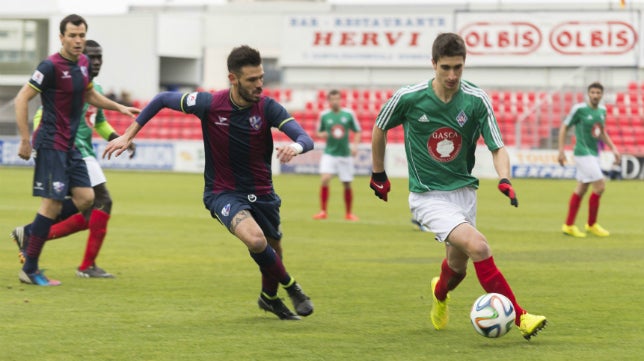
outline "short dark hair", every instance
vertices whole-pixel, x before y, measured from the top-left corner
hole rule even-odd
[[[436,38],[433,44],[432,49],[432,59],[435,63],[442,57],[462,56],[464,60],[466,57],[467,51],[465,43],[462,37],[457,34],[453,33],[440,33]]]
[[[340,91],[336,89],[334,89],[330,90],[327,94],[327,99],[331,97],[331,96],[340,95]]]
[[[86,40],[85,45],[85,50],[88,47],[96,48],[101,46],[97,41],[89,39],[90,40]]]
[[[79,15],[75,14],[70,14],[61,20],[60,25],[60,34],[63,35],[65,34],[66,26],[69,22],[76,26],[80,26],[82,24],[86,25],[85,26],[85,27],[87,31],[88,27],[87,23],[84,18]]]
[[[258,66],[262,64],[261,55],[257,50],[250,47],[246,45],[242,45],[233,49],[229,55],[227,61],[228,72],[239,74],[244,66]]]
[[[600,82],[596,81],[595,81],[588,86],[587,91],[589,91],[593,88],[595,88],[599,89],[603,92],[604,91],[604,87],[603,86]]]

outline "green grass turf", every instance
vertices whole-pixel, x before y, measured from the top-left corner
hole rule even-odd
[[[358,223],[344,222],[341,186],[335,179],[331,186],[330,220],[314,222],[310,217],[318,211],[318,177],[288,175],[275,177],[276,189],[283,199],[282,214],[286,266],[316,303],[315,314],[299,322],[286,322],[257,309],[256,300],[260,287],[259,273],[242,244],[211,218],[201,202],[202,175],[193,174],[149,173],[107,171],[108,185],[115,202],[112,221],[98,264],[118,276],[113,280],[78,279],[73,274],[83,255],[86,232],[47,243],[40,261],[50,277],[62,280],[63,286],[54,289],[19,284],[16,248],[7,235],[14,227],[32,220],[40,200],[30,196],[31,168],[0,168],[0,299],[0,360],[475,360],[488,359],[541,360],[640,360],[644,351],[644,223],[642,219],[644,182],[609,182],[601,204],[599,222],[613,233],[609,238],[572,239],[559,233],[574,182],[558,180],[514,180],[521,207],[515,210],[497,190],[494,180],[483,180],[479,195],[478,225],[491,244],[497,263],[514,289],[520,303],[530,312],[547,315],[550,325],[529,343],[515,329],[501,339],[487,339],[476,334],[469,322],[469,306],[482,292],[470,264],[469,275],[451,297],[451,319],[448,329],[437,333],[428,320],[430,304],[429,282],[438,272],[445,248],[429,235],[415,230],[410,223],[405,179],[395,179],[388,204],[374,198],[366,177],[355,180],[355,212],[362,220]],[[587,196],[582,205],[577,224],[583,226],[587,212]]]

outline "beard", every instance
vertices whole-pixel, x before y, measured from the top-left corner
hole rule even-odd
[[[252,103],[257,103],[259,100],[259,95],[257,96],[243,88],[240,83],[239,81],[237,87],[239,96],[247,102]]]

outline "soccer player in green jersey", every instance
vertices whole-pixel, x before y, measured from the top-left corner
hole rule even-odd
[[[353,157],[357,154],[357,150],[361,137],[361,128],[353,112],[349,110],[341,108],[341,93],[337,90],[331,90],[327,96],[330,108],[321,113],[317,130],[318,137],[326,139],[326,146],[321,159],[319,170],[321,177],[321,187],[320,191],[321,211],[312,217],[318,220],[327,218],[327,207],[329,195],[329,184],[334,174],[337,174],[344,187],[345,219],[351,221],[359,221],[358,217],[352,213],[352,203],[353,197],[351,185],[354,174]],[[354,131],[353,144],[349,145],[349,131]]]
[[[94,129],[106,140],[116,139],[118,135],[106,120],[103,110],[85,102],[74,144],[81,154],[86,165],[89,178],[95,196],[92,208],[82,213],[65,214],[66,207],[64,203],[60,221],[51,226],[47,240],[63,237],[76,232],[89,229],[89,235],[83,260],[76,272],[79,277],[88,278],[114,278],[112,274],[97,266],[95,262],[106,234],[112,206],[112,200],[106,186],[106,178],[99,164],[94,151],[92,141],[92,134]],[[86,40],[83,53],[88,56],[91,66],[91,77],[95,78],[99,74],[102,64],[102,47],[95,40]],[[12,237],[17,244],[22,245],[19,256],[24,263],[24,253],[25,241],[31,232],[31,224],[24,226],[15,228],[11,234]],[[34,129],[38,128],[42,115],[42,107],[34,115]],[[102,87],[94,80],[94,89],[103,95]],[[133,142],[130,149],[130,159],[134,156],[136,147]],[[69,198],[66,202],[71,202]]]
[[[588,220],[584,228],[590,233],[600,237],[607,237],[610,233],[597,223],[597,218],[600,198],[605,189],[605,181],[600,165],[598,144],[600,140],[610,148],[614,155],[616,164],[620,162],[620,154],[605,129],[606,108],[599,104],[603,95],[603,86],[598,82],[594,82],[587,87],[588,101],[584,103],[579,103],[574,105],[560,127],[558,142],[559,153],[558,158],[559,163],[563,166],[567,160],[564,151],[566,133],[570,127],[575,127],[576,142],[573,151],[576,169],[577,185],[570,199],[566,221],[562,228],[563,233],[575,237],[586,237],[585,233],[579,230],[575,223],[576,216],[582,199],[590,186],[592,185],[592,191],[589,201],[589,209]]]
[[[529,314],[519,305],[511,288],[495,264],[490,247],[484,235],[475,228],[478,179],[471,174],[474,163],[474,153],[478,138],[482,135],[488,148],[492,152],[494,166],[499,177],[499,190],[510,198],[511,205],[518,206],[516,195],[509,180],[510,174],[509,156],[504,146],[489,97],[484,91],[461,78],[466,56],[466,47],[462,37],[453,33],[441,33],[435,40],[432,47],[432,63],[435,74],[433,79],[399,89],[385,104],[377,117],[372,136],[373,171],[370,186],[378,197],[386,201],[391,186],[385,172],[384,161],[387,131],[401,124],[404,129],[406,154],[409,166],[409,203],[414,219],[428,227],[438,241],[445,244],[446,256],[442,263],[440,275],[431,280],[433,304],[430,315],[431,321],[437,330],[445,329],[448,322],[448,292],[456,288],[466,275],[468,260],[472,259],[479,282],[486,292],[503,294],[511,300],[516,312],[515,322],[524,338],[529,339],[547,324],[544,316]]]

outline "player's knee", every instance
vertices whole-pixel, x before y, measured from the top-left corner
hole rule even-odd
[[[245,242],[249,250],[254,253],[258,253],[263,252],[267,245],[267,242],[263,235],[260,237],[253,237],[249,240]]]
[[[472,243],[470,247],[470,257],[474,261],[483,260],[488,258],[493,254],[485,238],[482,239]]]
[[[73,198],[74,203],[78,209],[78,210],[82,212],[86,210],[91,208],[94,202],[94,193],[92,192],[88,192]]]

